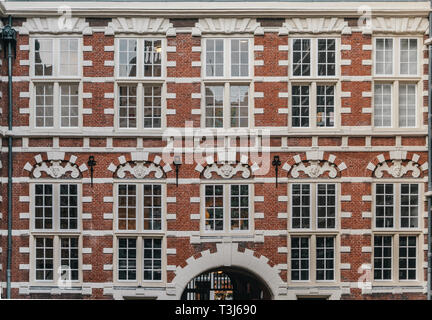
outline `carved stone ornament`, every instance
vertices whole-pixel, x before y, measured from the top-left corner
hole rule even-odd
[[[295,165],[291,171],[291,176],[294,178],[298,178],[300,174],[301,170],[303,172],[311,178],[317,178],[327,171],[329,172],[329,177],[332,178],[336,178],[337,174],[337,171],[334,164],[330,164],[328,161],[324,162],[321,166],[319,160],[311,160],[308,162],[310,166],[305,166],[304,162],[298,163],[300,164]]]
[[[219,167],[216,163],[210,164],[212,165],[207,166],[203,172],[203,176],[207,179],[211,179],[212,178],[212,174],[215,173],[221,177],[225,179],[229,179],[236,175],[236,174],[240,172],[242,173],[242,177],[245,179],[249,178],[251,176],[251,172],[249,166],[241,163],[234,164],[224,163],[220,166]]]
[[[52,160],[48,162],[44,162],[37,164],[33,172],[33,176],[36,178],[40,178],[43,171],[48,175],[53,178],[61,178],[69,172],[72,178],[79,178],[80,174],[79,168],[75,165],[69,162],[68,161],[64,167],[61,160]]]
[[[375,171],[375,175],[378,179],[383,177],[383,172],[385,171],[393,177],[396,178],[400,178],[402,177],[410,171],[413,178],[416,178],[420,176],[420,169],[418,168],[418,164],[417,164],[412,161],[410,161],[405,165],[402,164],[402,160],[393,160],[391,166],[390,166],[385,162],[379,165],[378,166]]]
[[[141,179],[147,177],[150,173],[154,172],[155,178],[159,179],[163,177],[164,173],[161,167],[157,166],[153,163],[147,163],[144,161],[135,161],[133,162],[129,162],[125,164],[118,169],[116,174],[118,178],[125,178],[127,171],[136,178]]]

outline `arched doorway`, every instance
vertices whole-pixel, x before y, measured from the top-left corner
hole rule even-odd
[[[267,300],[272,298],[269,290],[263,282],[254,275],[240,268],[230,267],[223,267],[221,268],[213,269],[205,272],[197,276],[190,281],[185,288],[181,297],[182,300]]]

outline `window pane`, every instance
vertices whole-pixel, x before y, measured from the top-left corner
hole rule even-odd
[[[336,44],[335,46],[336,40],[334,39],[318,39],[318,76],[334,76],[336,67]]]
[[[248,69],[249,69],[248,63],[249,59],[249,41],[246,39],[231,39],[231,76],[235,77],[239,76],[246,77],[249,75]]]
[[[224,208],[224,204],[223,197],[224,197],[222,185],[206,185],[205,190],[206,190],[205,197],[205,230],[212,231],[218,231],[223,230]]]
[[[37,184],[39,185],[35,185],[35,229],[53,229],[53,190],[52,185]]]
[[[162,270],[162,240],[160,239],[144,238],[144,259],[143,263],[144,267],[143,275],[143,279],[149,281],[157,281],[161,280]]]
[[[418,226],[419,199],[418,188],[418,184],[401,184],[401,197],[400,201],[401,219],[401,227],[406,228],[417,228]]]
[[[310,184],[292,184],[292,205],[291,209],[292,213],[292,220],[291,222],[292,228],[310,228],[310,207],[311,203],[310,196]]]
[[[119,255],[118,262],[118,280],[136,280],[136,250],[137,246],[135,238],[119,238],[118,255]]]
[[[35,238],[36,242],[35,249],[36,249],[35,262],[36,267],[35,270],[36,276],[36,280],[53,280],[54,267],[53,254],[53,238]]]
[[[399,127],[416,127],[416,84],[400,84],[399,89]]]
[[[380,75],[391,75],[393,72],[393,39],[385,38],[387,39],[376,39],[375,44],[375,74]]]
[[[53,76],[53,39],[34,39],[35,54],[34,55],[35,59],[34,63],[35,71],[34,71],[36,76]]]
[[[392,236],[374,236],[374,280],[392,280]]]
[[[36,96],[36,102],[35,106],[36,110],[35,115],[36,127],[53,127],[54,123],[53,108],[53,84],[35,84]]]
[[[310,76],[310,39],[293,39],[293,76]]]
[[[374,89],[374,125],[377,127],[390,127],[392,124],[392,84],[375,84]]]
[[[417,39],[400,39],[400,73],[404,75],[416,75],[418,71],[417,69],[418,61]]]
[[[118,229],[123,230],[136,230],[136,185],[119,184],[118,187]]]
[[[291,116],[292,122],[292,127],[309,127],[309,112],[310,108],[309,101],[309,86],[292,86],[292,118]]]
[[[120,86],[119,89],[119,127],[124,128],[136,128],[136,86],[129,85],[131,86]]]
[[[317,184],[317,227],[321,229],[322,228],[336,228],[336,184]]]
[[[145,184],[143,187],[144,191],[143,198],[144,226],[144,230],[161,230],[162,222],[162,199],[161,190],[162,186],[160,185]]]
[[[334,280],[334,237],[316,237],[316,280]]]
[[[162,49],[161,40],[145,39],[144,44],[144,77],[162,77]]]
[[[231,127],[248,127],[248,106],[249,86],[231,86],[230,91],[231,118]]]
[[[220,77],[224,75],[224,63],[223,59],[224,55],[224,46],[223,39],[206,39],[206,76],[211,77]]]
[[[296,281],[309,281],[309,238],[303,237],[292,237],[291,240],[291,280]]]
[[[162,96],[161,98],[162,86],[144,86],[144,128],[161,128],[161,106]]]
[[[60,39],[60,75],[65,76],[75,76],[79,75],[78,68],[78,39]]]
[[[205,90],[206,94],[205,98],[206,103],[205,118],[206,123],[205,124],[206,127],[211,128],[223,127],[223,108],[224,86],[206,86]]]
[[[137,39],[119,39],[119,77],[136,77],[137,57]]]
[[[334,127],[334,86],[329,86],[317,86],[317,127]]]
[[[230,188],[231,196],[230,205],[230,209],[231,215],[230,220],[231,230],[249,230],[249,185],[231,185]]]

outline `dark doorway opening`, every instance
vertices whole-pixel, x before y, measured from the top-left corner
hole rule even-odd
[[[270,292],[264,283],[254,275],[246,271],[235,268],[221,268],[217,269],[211,270],[197,276],[188,283],[181,297],[182,300],[268,300],[272,298]]]

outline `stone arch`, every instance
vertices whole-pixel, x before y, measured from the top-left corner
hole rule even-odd
[[[175,277],[168,286],[170,289],[168,294],[174,299],[180,299],[183,292],[189,282],[197,276],[205,272],[216,268],[225,267],[235,267],[243,269],[249,272],[257,278],[262,281],[269,291],[273,299],[281,299],[281,295],[286,292],[286,285],[281,278],[277,266],[271,267],[268,263],[268,258],[262,255],[259,259],[254,255],[252,250],[247,249],[243,252],[238,251],[238,243],[220,243],[216,245],[217,251],[213,253],[208,250],[201,252],[201,256],[195,259],[193,256],[187,259],[186,264],[183,268],[179,267],[175,270]]]
[[[82,178],[83,173],[88,170],[86,163],[79,165],[76,162],[78,157],[74,155],[70,155],[69,159],[65,159],[65,152],[46,152],[47,157],[44,161],[41,154],[34,156],[36,163],[33,165],[27,161],[23,169],[28,172],[35,178],[40,178],[43,172],[44,173],[52,178],[63,178],[69,174],[71,178],[77,179],[78,178]]]
[[[151,155],[147,152],[132,152],[128,158],[123,155],[118,157],[116,163],[112,162],[108,167],[108,170],[112,172],[115,178],[125,178],[125,172],[129,172],[131,174],[136,178],[145,178],[153,171],[156,179],[166,178],[166,174],[172,170],[171,165],[167,163],[164,165],[161,157],[157,155],[151,154]]]
[[[409,153],[406,151],[389,151],[379,155],[373,158],[371,162],[369,162],[365,170],[370,172],[365,175],[370,175],[374,177],[381,178],[382,176],[382,171],[388,171],[386,172],[396,178],[399,178],[410,172],[412,177],[416,178],[420,177],[420,175],[428,170],[428,161],[420,161],[420,155],[413,153]]]
[[[283,165],[282,169],[288,172],[286,173],[294,178],[297,178],[297,171],[302,171],[310,177],[312,178],[316,178],[323,174],[324,172],[329,171],[329,178],[335,178],[343,173],[341,172],[348,168],[345,163],[332,154],[326,153],[322,151],[310,151],[305,153],[296,155],[291,158]],[[310,164],[307,166],[305,165]]]

